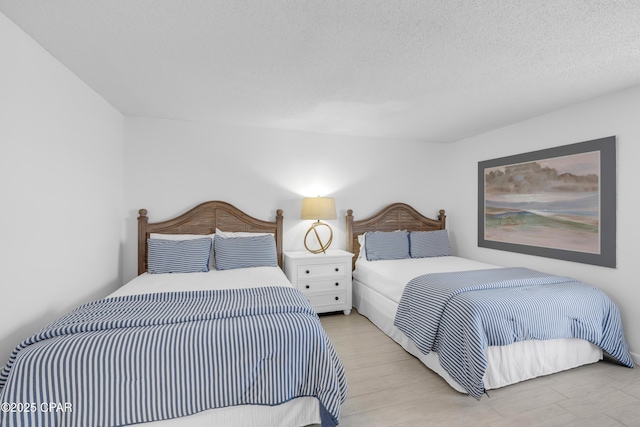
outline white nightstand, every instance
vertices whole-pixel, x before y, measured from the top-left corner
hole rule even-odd
[[[345,315],[349,315],[352,308],[352,262],[353,254],[343,250],[329,250],[324,254],[313,254],[307,251],[290,251],[284,253],[284,270],[287,277],[293,285],[305,294],[317,313],[337,311],[343,311]]]

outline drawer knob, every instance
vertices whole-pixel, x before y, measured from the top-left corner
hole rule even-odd
[[[336,295],[335,300],[338,301],[339,299],[338,295],[337,297]]]
[[[305,288],[308,289],[311,287],[308,285],[306,285]]]
[[[338,266],[337,268],[336,266],[335,271],[338,272],[339,270]]]
[[[307,275],[308,274],[311,272],[308,270],[305,271]]]
[[[336,281],[335,286],[339,286],[339,282],[337,282]]]

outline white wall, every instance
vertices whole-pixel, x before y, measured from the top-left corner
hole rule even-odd
[[[441,170],[440,152],[446,147],[436,144],[334,136],[300,132],[245,128],[177,121],[126,117],[125,122],[125,182],[126,242],[123,259],[125,281],[135,277],[137,271],[136,220],[140,208],[147,208],[150,222],[163,221],[179,214],[201,202],[212,200],[224,200],[260,219],[273,220],[277,208],[284,209],[284,249],[304,249],[303,237],[311,222],[299,220],[302,197],[319,195],[336,197],[338,220],[327,221],[334,229],[334,248],[345,248],[344,217],[348,208],[361,217],[372,214],[389,203],[400,201],[410,203],[422,211],[435,215],[438,209],[447,208],[439,203],[443,198],[434,196],[440,189],[425,187],[433,184],[427,179]]]
[[[640,350],[640,288],[638,277],[640,231],[637,216],[640,211],[640,169],[639,165],[640,155],[640,86],[580,104],[488,133],[463,140],[449,146],[447,157],[451,173],[447,185],[452,196],[446,203],[451,207],[448,214],[450,232],[459,255],[504,266],[524,266],[555,274],[572,276],[603,289],[621,308],[628,343],[637,361]],[[477,247],[477,162],[485,160],[605,137],[617,135],[617,268],[606,268]]]
[[[0,364],[4,364],[14,347],[51,321],[80,304],[105,295],[121,284],[120,260],[122,229],[123,153],[122,148],[123,116],[0,13],[0,158],[0,233],[2,240],[0,247],[1,294],[0,325]]]

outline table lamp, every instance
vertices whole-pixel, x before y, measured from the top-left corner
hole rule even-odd
[[[321,252],[326,254],[326,249],[328,249],[332,241],[333,235],[331,227],[327,224],[319,221],[324,220],[329,220],[337,218],[335,203],[334,198],[328,197],[311,197],[309,198],[304,198],[302,204],[301,219],[306,220],[317,220],[311,226],[305,235],[304,242],[305,247],[309,252],[317,254]],[[328,228],[330,234],[327,243],[323,243],[316,228],[320,226],[324,226]],[[310,249],[307,243],[307,239],[312,230],[320,246],[318,249]]]

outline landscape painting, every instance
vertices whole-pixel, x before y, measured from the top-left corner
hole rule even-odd
[[[601,139],[487,161],[479,163],[479,246],[607,266],[615,268],[615,137]]]

